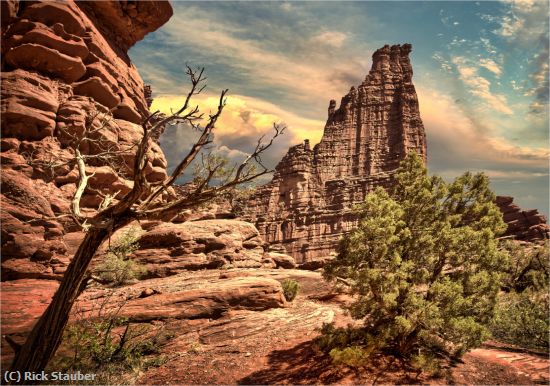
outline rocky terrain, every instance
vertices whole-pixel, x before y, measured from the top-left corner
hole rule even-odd
[[[353,321],[340,308],[350,299],[343,295],[335,295],[318,272],[288,269],[241,269],[227,271],[209,270],[183,273],[162,279],[150,279],[115,290],[93,287],[85,291],[75,308],[82,314],[95,315],[103,303],[113,310],[124,304],[120,312],[136,325],[162,332],[164,338],[158,356],[163,358],[162,364],[130,376],[131,381],[143,384],[345,384],[396,383],[451,384],[548,384],[549,361],[546,357],[505,345],[489,343],[467,354],[462,361],[438,377],[419,376],[383,359],[363,371],[332,365],[330,357],[319,350],[314,341],[323,323],[333,322],[338,326],[344,326]],[[3,332],[19,342],[31,327],[34,319],[40,315],[57,286],[56,282],[30,279],[2,283]],[[301,289],[297,298],[291,303],[284,300],[279,282],[287,278],[292,278],[300,283]],[[9,363],[12,351],[8,347],[1,352],[3,365]]]
[[[544,240],[549,238],[550,230],[546,217],[540,213],[535,209],[527,210],[523,210],[513,202],[513,197],[503,196],[497,196],[496,203],[503,214],[503,217],[508,226],[507,230],[504,235],[512,238],[516,240],[536,242],[537,241]]]
[[[254,198],[250,213],[260,232],[267,242],[277,245],[300,262],[329,255],[334,252],[339,238],[353,227],[356,219],[351,210],[354,204],[363,200],[364,196],[378,186],[389,186],[392,172],[409,152],[416,152],[426,159],[426,138],[418,106],[418,100],[412,80],[412,69],[409,57],[411,45],[385,46],[374,53],[371,70],[361,85],[352,88],[342,99],[337,109],[335,100],[330,101],[327,121],[321,142],[312,148],[307,139],[302,144],[292,147],[277,166],[272,182],[260,189]]]
[[[350,207],[376,186],[389,186],[393,171],[404,156],[413,150],[426,158],[426,142],[409,60],[410,44],[378,49],[373,57],[373,67],[363,83],[343,97],[339,107],[331,100],[322,142],[311,149],[308,141],[291,148],[278,166],[272,182],[259,190],[245,219],[220,218],[215,209],[185,213],[172,222],[154,221],[131,224],[140,231],[139,248],[131,256],[146,269],[143,280],[115,289],[92,283],[82,294],[72,318],[93,316],[100,304],[108,310],[121,308],[120,313],[133,323],[169,332],[161,348],[167,362],[138,375],[133,381],[146,384],[173,383],[311,383],[412,382],[409,375],[399,370],[382,375],[372,369],[362,375],[330,364],[330,359],[314,347],[315,330],[327,321],[342,325],[352,322],[340,307],[350,299],[334,292],[317,271],[334,252],[338,238],[356,223]],[[84,155],[93,159],[85,169],[91,176],[81,201],[84,211],[98,208],[106,197],[118,198],[130,190],[133,162],[131,149],[142,136],[141,121],[146,117],[151,101],[151,89],[145,85],[126,51],[146,35],[162,26],[173,13],[168,1],[32,1],[2,0],[1,175],[1,311],[2,333],[21,343],[48,304],[84,234],[66,216],[78,176],[70,146],[72,141],[86,139]],[[502,379],[524,382],[547,382],[548,362],[530,354],[511,354],[503,348],[486,348],[474,352],[448,376],[458,382],[502,383]],[[509,225],[509,234],[525,240],[545,238],[549,234],[545,218],[535,211],[522,211],[506,196],[497,200]],[[165,180],[167,161],[158,144],[152,144],[145,173],[150,183]],[[280,282],[288,278],[298,281],[302,289],[294,302],[286,302]],[[14,352],[2,338],[2,369],[9,364]],[[121,154],[115,161],[96,157],[107,150]],[[483,365],[491,367],[491,376],[482,377]],[[432,383],[446,383],[449,379],[420,379]],[[501,369],[511,372],[502,378]]]

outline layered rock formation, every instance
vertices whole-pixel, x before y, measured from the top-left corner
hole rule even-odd
[[[75,139],[90,138],[79,148],[87,156],[94,156],[107,150],[117,152],[130,148],[142,138],[140,123],[148,113],[148,102],[143,82],[127,54],[128,48],[166,22],[173,13],[168,1],[137,2],[115,1],[106,2],[42,1],[23,2],[10,0],[1,2],[2,16],[1,160],[2,164],[2,280],[24,277],[55,277],[67,263],[67,246],[64,240],[65,234],[74,231],[70,219],[53,220],[55,216],[68,213],[70,199],[76,189],[75,182],[78,176],[71,147]],[[105,195],[110,194],[120,197],[131,189],[133,158],[131,152],[109,162],[91,157],[87,171],[92,176],[81,200],[83,208],[97,208]],[[166,160],[158,144],[152,144],[146,173],[150,183],[165,179]],[[52,220],[30,221],[46,217]]]
[[[292,147],[277,166],[272,182],[260,189],[253,199],[250,213],[260,232],[275,250],[287,252],[299,262],[310,260],[333,253],[340,236],[351,229],[356,224],[356,217],[351,210],[354,204],[363,200],[366,194],[378,186],[388,186],[392,173],[407,154],[414,151],[426,159],[426,139],[418,105],[418,100],[412,80],[412,69],[409,57],[411,44],[385,46],[374,53],[372,67],[364,82],[344,96],[338,109],[334,100],[330,101],[327,121],[321,142],[312,149],[307,139],[303,144]]]
[[[504,235],[517,240],[526,241],[538,241],[550,238],[550,228],[548,225],[546,217],[535,209],[527,210],[523,210],[513,202],[513,197],[505,196],[497,196],[496,203],[503,214],[503,217],[508,226],[506,233]]]
[[[147,267],[149,276],[158,277],[169,276],[187,270],[196,270],[212,268],[234,268],[238,267],[255,268],[261,267],[264,254],[263,241],[254,225],[246,222],[235,220],[202,220],[177,224],[171,223],[161,223],[150,227],[146,227],[147,231],[138,241],[140,248],[133,254],[136,260]]]

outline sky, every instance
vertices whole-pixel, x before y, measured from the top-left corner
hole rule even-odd
[[[167,24],[147,36],[130,50],[130,56],[145,82],[152,85],[154,100],[152,109],[167,112],[179,106],[190,86],[185,74],[185,65],[206,68],[208,88],[194,100],[205,111],[214,110],[222,89],[229,89],[227,105],[216,127],[214,142],[219,153],[235,160],[242,158],[262,134],[270,133],[273,121],[286,125],[288,130],[274,145],[263,160],[273,168],[290,147],[308,138],[313,145],[321,139],[330,99],[340,100],[351,88],[361,83],[370,69],[372,52],[386,44],[412,43],[413,80],[419,97],[420,111],[427,135],[429,172],[451,180],[466,171],[483,171],[490,177],[493,190],[499,195],[511,195],[523,209],[535,208],[549,215],[549,9],[547,1],[516,0],[511,1],[452,1],[262,2],[172,1],[174,15]],[[167,130],[160,141],[171,167],[180,159],[197,134],[175,126]]]

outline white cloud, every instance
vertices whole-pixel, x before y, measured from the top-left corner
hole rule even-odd
[[[312,143],[316,143],[320,140],[325,122],[320,120],[307,119],[288,111],[274,104],[260,99],[239,95],[228,94],[227,103],[216,125],[215,133],[218,143],[233,142],[238,142],[240,138],[254,141],[262,135],[271,133],[273,122],[287,127],[286,140],[292,144],[299,143],[308,138]],[[151,109],[167,113],[172,109],[182,105],[184,100],[184,96],[166,95],[160,95],[154,99]],[[202,112],[214,111],[219,100],[219,96],[201,94],[194,99],[193,103],[198,105]]]
[[[497,112],[504,114],[511,115],[515,112],[508,106],[505,96],[492,92],[490,88],[491,82],[478,74],[478,69],[468,58],[461,56],[456,56],[452,58],[452,62],[456,67],[460,78],[467,87],[471,94],[479,98],[488,106]],[[485,67],[484,65],[480,63],[481,66]]]
[[[285,11],[289,12],[292,11],[293,7],[291,3],[287,2],[285,2],[281,4],[281,8]]]
[[[329,100],[341,96],[349,87],[362,79],[367,70],[364,66],[364,56],[339,51],[347,36],[343,33],[335,31],[320,31],[309,36],[294,36],[291,31],[285,38],[289,39],[300,40],[307,49],[301,50],[299,55],[290,50],[273,50],[267,41],[242,38],[240,27],[219,20],[207,13],[191,7],[183,14],[175,14],[171,21],[163,28],[166,43],[181,44],[182,36],[185,36],[185,44],[201,52],[208,52],[222,57],[226,63],[231,63],[232,70],[242,74],[253,82],[261,82],[263,87],[274,87],[284,90],[295,99],[300,99],[311,104],[312,95],[316,95],[314,103],[328,105]],[[319,44],[311,44],[312,39],[330,46],[335,50],[331,52]],[[352,77],[354,83],[347,83]]]
[[[502,74],[502,70],[501,66],[491,59],[484,58],[479,60],[479,64],[480,66],[485,68],[493,73],[497,76],[499,76]]]
[[[317,43],[322,43],[330,46],[337,47],[341,47],[348,36],[344,33],[336,31],[326,31],[316,35],[311,38],[312,42]]]
[[[547,175],[548,159],[550,152],[545,146],[539,148],[516,145],[501,137],[495,136],[497,130],[478,127],[476,122],[468,117],[454,98],[435,89],[417,86],[421,114],[427,134],[428,144],[428,159],[431,165],[435,165],[438,173],[448,177],[456,176],[465,170],[489,170],[493,176],[501,178],[517,178],[521,173],[533,177]],[[464,170],[456,170],[458,159],[461,166]]]

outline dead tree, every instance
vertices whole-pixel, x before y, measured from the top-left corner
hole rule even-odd
[[[205,118],[197,106],[191,107],[192,97],[200,93],[205,87],[203,74],[204,68],[196,71],[187,66],[187,74],[190,78],[191,88],[182,107],[168,116],[163,116],[157,111],[148,116],[142,124],[143,136],[136,148],[133,171],[133,187],[127,194],[117,200],[111,196],[92,214],[85,214],[80,208],[80,199],[87,186],[89,177],[86,171],[86,164],[88,157],[80,152],[78,144],[74,145],[74,157],[71,162],[76,163],[79,175],[76,192],[72,198],[69,215],[86,233],[61,282],[59,287],[46,310],[37,322],[23,345],[14,347],[16,354],[10,371],[25,371],[38,372],[44,369],[57,350],[73,304],[84,287],[88,269],[93,257],[102,244],[111,234],[135,220],[164,219],[173,217],[183,210],[196,207],[215,198],[228,189],[253,180],[258,177],[270,172],[262,163],[261,158],[262,153],[271,146],[275,138],[282,134],[285,128],[274,124],[274,133],[269,141],[265,142],[260,138],[251,154],[240,164],[235,166],[230,176],[215,184],[211,181],[224,162],[212,162],[207,164],[205,177],[186,195],[168,202],[163,200],[162,196],[186,170],[204,147],[212,142],[212,133],[225,105],[225,98],[228,90],[222,90],[216,112]],[[154,184],[148,183],[144,173],[147,162],[147,153],[151,142],[167,124],[186,123],[201,133],[199,138],[175,169],[164,181]],[[117,154],[112,150],[106,150],[101,156],[111,158]]]

